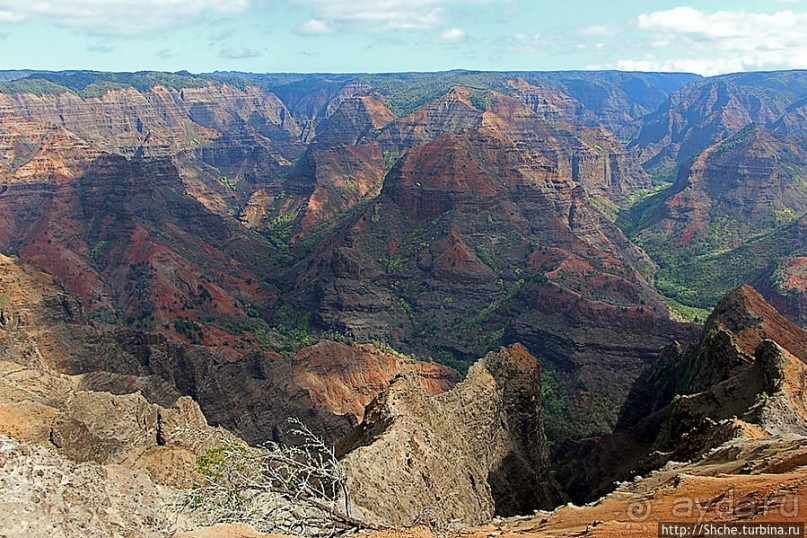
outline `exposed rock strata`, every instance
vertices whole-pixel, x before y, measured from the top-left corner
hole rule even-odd
[[[19,261],[0,255],[0,353],[4,358],[25,368],[24,379],[35,378],[38,371],[49,372],[55,384],[63,373],[79,377],[54,392],[66,398],[72,390],[101,391],[122,395],[143,394],[128,402],[146,405],[146,400],[171,409],[183,395],[196,399],[210,423],[228,427],[250,442],[258,443],[275,438],[284,427],[287,417],[297,417],[331,442],[345,435],[361,419],[365,406],[399,374],[409,372],[416,374],[427,394],[436,394],[451,388],[458,380],[458,374],[447,367],[384,353],[371,344],[355,346],[325,341],[303,349],[291,357],[257,351],[234,357],[218,353],[215,349],[173,343],[161,336],[124,329],[100,330],[89,324],[80,301],[63,291],[50,277]]]
[[[467,523],[477,523],[498,515],[525,513],[538,508],[552,508],[565,498],[551,475],[540,400],[540,371],[537,361],[521,346],[516,345],[489,354],[471,367],[466,379],[449,392],[431,397],[424,394],[412,376],[400,377],[368,407],[363,423],[342,443],[343,459],[354,502],[366,517],[385,524],[406,525],[430,520],[443,523],[457,519]]]
[[[718,305],[706,324],[704,336],[698,345],[687,349],[677,345],[666,349],[655,366],[649,369],[636,381],[623,408],[614,434],[567,444],[558,450],[559,478],[573,496],[581,500],[590,499],[609,490],[613,482],[663,466],[666,462],[695,460],[724,443],[737,439],[778,437],[784,435],[807,436],[807,401],[804,389],[807,378],[807,332],[777,313],[752,287],[744,286],[731,293]]]

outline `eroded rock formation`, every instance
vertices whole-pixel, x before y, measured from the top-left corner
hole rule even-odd
[[[356,507],[369,519],[387,524],[402,525],[432,521],[444,523],[457,519],[467,523],[478,523],[493,516],[525,513],[538,508],[552,508],[566,498],[551,475],[540,400],[540,369],[536,360],[523,346],[515,345],[489,354],[472,366],[466,379],[449,392],[430,397],[422,391],[412,376],[400,377],[368,407],[363,423],[342,443],[343,462]]]
[[[699,344],[686,348],[679,345],[667,348],[654,366],[650,368],[636,381],[622,410],[614,434],[567,444],[558,451],[558,477],[576,499],[589,500],[608,491],[615,480],[623,480],[635,474],[642,474],[662,466],[669,461],[694,461],[725,443],[737,439],[767,439],[788,435],[807,437],[807,401],[804,390],[807,379],[807,332],[778,313],[752,287],[743,286],[726,296],[706,322],[704,335]]]

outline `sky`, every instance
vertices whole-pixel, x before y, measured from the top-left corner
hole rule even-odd
[[[711,0],[685,3],[677,0],[237,0],[0,0],[0,69],[136,71],[141,70],[208,72],[219,70],[266,72],[335,73],[470,70],[534,70],[609,69],[648,71],[682,71],[708,75],[742,71],[807,68],[807,0]]]

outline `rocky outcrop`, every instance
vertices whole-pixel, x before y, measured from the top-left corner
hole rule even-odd
[[[10,538],[46,538],[132,536],[155,538],[166,536],[174,523],[169,507],[172,497],[172,492],[151,482],[145,474],[117,465],[100,465],[93,463],[77,463],[47,448],[18,441],[0,434],[0,519],[3,523],[3,533]]]
[[[540,400],[540,370],[536,360],[523,346],[515,345],[489,354],[472,366],[466,379],[449,392],[431,397],[425,395],[412,376],[400,377],[367,408],[363,422],[341,443],[342,461],[356,508],[367,518],[384,524],[403,525],[430,521],[444,523],[457,519],[467,523],[478,523],[496,515],[509,515],[556,506],[565,498],[551,475]]]
[[[573,175],[571,161],[575,151],[599,155],[585,139],[553,127],[516,99],[494,93],[486,110],[475,109],[468,90],[455,89],[439,102],[452,101],[444,110],[432,102],[429,113],[441,111],[449,124],[481,113],[481,127],[472,122],[442,134],[404,153],[385,177],[380,195],[350,218],[297,265],[287,285],[290,301],[316,313],[317,326],[349,334],[358,340],[377,339],[406,347],[408,351],[431,356],[446,354],[469,361],[502,343],[523,342],[532,350],[569,373],[563,392],[575,393],[580,362],[572,354],[583,356],[590,368],[583,374],[584,382],[594,387],[604,371],[628,371],[624,384],[598,385],[595,392],[609,402],[594,414],[584,410],[580,415],[598,418],[586,425],[585,434],[607,430],[633,379],[647,360],[676,335],[690,330],[669,322],[667,306],[641,275],[652,271],[653,263],[602,213],[590,191],[609,182],[599,164]],[[379,142],[403,124],[396,120],[381,131]],[[610,344],[615,348],[606,361],[598,361]],[[585,404],[579,398],[572,406],[582,410]],[[549,338],[534,335],[538,331],[552,334]]]
[[[247,77],[254,85],[184,75],[83,73],[40,75],[65,88],[51,87],[41,95],[10,90],[2,95],[0,153],[9,184],[0,201],[0,247],[43,266],[83,300],[88,313],[100,319],[126,321],[135,328],[159,332],[174,341],[228,347],[220,352],[235,357],[234,349],[256,349],[257,336],[245,313],[283,290],[290,302],[322,303],[317,329],[335,328],[364,340],[414,341],[415,325],[406,310],[409,298],[343,280],[330,287],[328,268],[352,257],[341,251],[332,258],[311,248],[319,241],[338,249],[342,223],[360,214],[379,220],[387,208],[376,205],[365,214],[396,161],[406,163],[411,195],[438,209],[447,195],[469,221],[477,208],[515,223],[509,230],[469,230],[451,223],[438,233],[405,237],[418,251],[398,256],[395,243],[373,250],[373,259],[347,262],[368,274],[397,267],[401,256],[437,274],[442,295],[455,295],[442,284],[468,277],[485,285],[471,309],[480,312],[516,286],[525,245],[544,243],[558,232],[565,250],[579,238],[587,245],[627,258],[632,288],[636,267],[650,262],[624,239],[596,205],[596,198],[622,196],[648,179],[611,133],[597,124],[598,113],[613,99],[641,99],[626,80],[647,79],[649,93],[659,93],[661,77],[597,75],[606,98],[585,100],[567,95],[583,91],[578,75],[548,75],[512,83],[517,95],[444,82],[465,75],[382,77]],[[521,239],[505,269],[490,266],[488,253],[501,236],[515,231]],[[435,356],[442,351],[472,358],[492,347],[438,342],[430,349],[410,349]],[[415,170],[444,151],[452,155],[449,163],[433,162],[428,171],[436,177],[428,187]],[[346,303],[345,314],[331,320],[331,304]],[[462,300],[449,313],[455,317],[469,310]],[[523,232],[532,220],[542,229],[530,235]],[[393,112],[404,99],[407,113],[396,118]],[[452,249],[450,257],[440,255],[443,241]],[[429,91],[420,96],[418,85],[422,77]],[[587,117],[579,122],[562,119],[571,114]],[[644,301],[664,311],[657,298]],[[445,297],[428,300],[446,307]],[[392,312],[396,320],[374,314]],[[444,314],[429,306],[433,318]],[[490,244],[479,244],[489,231]],[[653,295],[646,288],[633,295]],[[570,80],[565,89],[556,79]]]
[[[455,385],[458,375],[452,370],[442,366],[392,356],[381,352],[373,346],[354,347],[332,342],[321,342],[290,357],[254,352],[232,361],[201,347],[183,347],[163,342],[146,348],[147,373],[165,380],[182,394],[190,395],[198,402],[209,421],[235,432],[251,444],[259,444],[270,440],[279,441],[284,438],[288,418],[297,418],[329,443],[333,443],[351,431],[363,415],[364,407],[400,373],[411,372],[429,394],[439,393]],[[134,386],[124,387],[120,390],[132,391]]]
[[[288,417],[298,418],[331,443],[349,432],[363,416],[364,407],[398,375],[409,372],[418,378],[427,394],[437,394],[451,388],[458,380],[458,374],[450,368],[383,352],[371,344],[354,346],[326,341],[304,348],[291,357],[257,351],[235,356],[209,348],[176,344],[161,336],[125,329],[110,329],[103,323],[98,329],[89,324],[80,301],[63,291],[52,279],[30,266],[0,254],[0,356],[28,372],[20,379],[35,379],[38,372],[48,372],[54,384],[66,373],[76,379],[52,390],[63,399],[75,391],[107,392],[127,398],[126,405],[147,409],[143,437],[152,441],[156,414],[170,415],[169,411],[159,411],[154,405],[170,408],[181,404],[183,395],[193,397],[210,423],[227,427],[252,444],[280,439]],[[46,406],[55,396],[40,397]],[[59,409],[68,404],[59,398]],[[19,397],[18,401],[27,401],[33,397]]]
[[[455,87],[435,100],[426,104],[410,114],[390,124],[379,136],[379,142],[382,146],[395,154],[401,154],[407,150],[429,142],[444,133],[458,133],[479,128],[482,124],[482,117],[483,111],[473,105],[471,98],[471,92],[467,88]]]
[[[329,117],[320,125],[317,135],[285,179],[283,187],[296,200],[283,202],[296,209],[283,212],[295,220],[296,238],[305,238],[305,234],[315,225],[331,219],[359,203],[371,198],[378,194],[386,170],[382,151],[374,139],[381,129],[394,120],[394,116],[384,104],[369,96],[356,97],[346,97]]]
[[[63,291],[50,277],[17,260],[0,255],[0,423],[0,516],[11,535],[19,537],[28,523],[28,536],[38,536],[46,519],[58,527],[57,536],[69,536],[80,526],[87,536],[128,535],[116,529],[125,527],[139,536],[164,535],[177,521],[169,515],[172,499],[154,483],[189,489],[201,480],[198,457],[225,443],[245,443],[224,429],[209,427],[207,418],[241,432],[252,442],[282,441],[288,416],[302,419],[316,432],[330,441],[346,433],[363,415],[364,405],[387,387],[392,377],[406,372],[425,394],[440,394],[457,383],[457,373],[445,367],[383,352],[372,345],[351,346],[324,341],[287,358],[272,354],[252,353],[238,359],[223,357],[209,349],[172,343],[162,337],[129,330],[99,330],[88,323],[79,300]],[[81,488],[81,494],[69,494],[71,484]],[[188,394],[203,402],[204,414]],[[136,525],[130,523],[130,515],[144,518]],[[28,501],[37,505],[19,510]]]
[[[674,183],[670,188],[634,208],[626,228],[633,229],[632,236],[660,265],[658,276],[669,296],[685,304],[709,309],[739,283],[751,283],[788,316],[803,323],[803,313],[807,299],[801,261],[807,203],[805,148],[802,127],[805,78],[803,71],[724,75],[690,84],[673,94],[667,103],[645,118],[641,134],[632,142],[646,168]]]
[[[392,380],[403,375],[413,376],[425,395],[434,396],[452,389],[460,380],[459,375],[451,369],[437,363],[430,363],[385,353],[372,344],[361,344],[350,346],[334,342],[322,341],[315,345],[303,348],[291,358],[293,380],[308,392],[314,404],[328,408],[338,415],[351,415],[361,423],[366,407],[373,399],[387,388]]]
[[[0,433],[57,450],[74,461],[121,465],[144,472],[155,482],[188,486],[196,476],[195,458],[216,444],[233,437],[220,429],[210,428],[198,405],[165,381],[136,367],[140,365],[137,347],[94,329],[88,324],[80,302],[74,297],[65,293],[48,277],[30,266],[6,257],[0,257],[0,405]],[[97,366],[104,360],[109,366],[106,370]]]
[[[84,376],[65,376],[38,369],[26,368],[12,362],[0,361],[0,433],[27,443],[32,443],[55,450],[76,463],[91,462],[103,465],[114,464],[141,472],[154,482],[179,487],[190,487],[199,479],[195,458],[210,449],[234,437],[226,431],[209,427],[197,404],[187,397],[180,398],[169,408],[150,403],[139,393],[117,395],[106,392],[83,390]]]
[[[210,327],[205,332],[196,323],[203,317],[235,316],[244,319],[243,304],[262,301],[267,296],[257,283],[268,259],[276,250],[263,241],[259,241],[232,218],[219,216],[185,194],[179,172],[169,159],[132,158],[106,155],[85,163],[78,177],[64,177],[65,183],[49,184],[46,177],[39,176],[40,183],[29,186],[14,185],[0,199],[0,204],[7,216],[0,225],[0,242],[58,278],[69,291],[81,297],[89,314],[94,313],[113,323],[117,320],[139,327],[161,327],[162,332],[177,340],[223,344],[227,332]],[[189,331],[187,327],[199,327],[199,332]],[[231,334],[234,345],[239,335]],[[202,263],[209,268],[199,272]]]
[[[221,140],[227,141],[234,133],[242,132],[257,143],[260,135],[266,140],[276,140],[280,154],[287,150],[286,157],[294,155],[294,140],[300,133],[300,129],[281,101],[274,95],[251,86],[241,89],[225,84],[208,83],[198,87],[172,88],[157,84],[143,92],[134,88],[114,89],[104,92],[100,96],[83,98],[64,88],[64,93],[37,95],[30,93],[0,94],[0,121],[13,122],[21,120],[63,127],[102,150],[131,156],[142,154],[166,156]]]
[[[728,139],[752,123],[762,126],[773,126],[784,116],[794,117],[788,114],[791,103],[797,108],[799,100],[803,97],[805,88],[803,70],[786,72],[742,73],[709,78],[688,84],[672,94],[669,99],[656,110],[643,118],[642,128],[630,145],[639,150],[646,166],[664,173],[687,161],[715,143]]]
[[[759,279],[752,284],[780,312],[803,326],[807,326],[807,256],[796,255],[782,258],[770,266],[768,270],[760,274]],[[801,237],[807,236],[807,218],[801,218],[793,227],[794,236]]]
[[[690,462],[671,462],[657,471],[618,485],[615,491],[594,502],[583,505],[565,505],[550,513],[542,512],[531,517],[499,519],[478,527],[462,529],[462,536],[484,538],[492,535],[511,535],[525,538],[566,537],[620,538],[626,536],[651,536],[658,533],[659,524],[674,521],[680,523],[726,522],[765,529],[765,523],[791,523],[796,531],[803,520],[802,508],[807,500],[807,473],[804,468],[807,451],[807,439],[786,436],[777,438],[740,439],[729,442],[700,459]],[[434,538],[413,532],[395,535],[404,538]]]
[[[591,499],[608,491],[615,480],[623,480],[634,474],[643,474],[664,465],[668,461],[693,461],[726,442],[738,439],[778,437],[784,435],[807,436],[807,402],[804,391],[807,369],[807,332],[777,313],[753,288],[744,285],[725,297],[707,320],[704,335],[698,345],[687,348],[677,346],[666,349],[655,366],[647,370],[635,383],[622,410],[613,435],[566,444],[557,453],[558,477],[576,499]]]

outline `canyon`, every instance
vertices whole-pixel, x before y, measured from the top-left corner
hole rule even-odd
[[[153,502],[200,479],[196,462],[219,443],[285,443],[289,417],[300,420],[340,454],[360,513],[382,525],[506,522],[551,533],[571,521],[600,520],[597,510],[638,490],[661,492],[674,472],[707,477],[692,488],[720,489],[715,474],[727,471],[720,454],[737,453],[750,474],[794,484],[803,479],[795,454],[803,452],[805,350],[807,154],[804,102],[807,74],[799,71],[701,77],[683,74],[600,72],[493,73],[465,71],[368,75],[109,73],[21,72],[0,83],[0,432],[19,473],[30,473],[24,458],[51,459],[83,477],[127,472],[146,485]],[[572,517],[560,510],[532,519],[493,520],[601,499]],[[407,494],[404,505],[388,496],[420,483],[429,495]],[[609,536],[610,522],[592,535]]]

